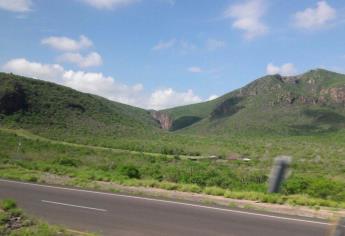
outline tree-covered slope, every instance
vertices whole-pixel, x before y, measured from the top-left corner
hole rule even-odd
[[[174,130],[182,129],[181,132],[192,133],[201,133],[205,134],[212,133],[225,134],[233,132],[250,133],[258,133],[303,134],[311,134],[338,130],[345,128],[345,75],[319,69],[310,71],[304,74],[297,76],[285,77],[278,75],[265,76],[255,81],[240,89],[236,90],[217,99],[209,102],[186,106],[165,110],[173,119],[172,126]],[[192,116],[195,122],[182,122],[190,120]]]
[[[82,93],[66,87],[47,82],[4,73],[0,73],[0,126],[4,127],[21,128],[33,131],[36,133],[53,138],[74,137],[81,139],[88,137],[105,137],[112,138],[135,137],[143,137],[150,136],[159,131],[159,127],[157,123],[146,110],[110,101],[94,95]]]

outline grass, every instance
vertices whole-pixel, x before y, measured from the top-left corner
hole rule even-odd
[[[0,205],[1,209],[5,211],[8,211],[17,207],[16,202],[14,200],[10,199],[5,199],[7,200],[3,200]]]
[[[344,99],[339,99],[345,82],[345,75],[323,70],[313,70],[296,77],[285,78],[278,75],[265,76],[256,80],[244,87],[224,95],[214,100],[202,103],[173,108],[165,110],[173,119],[173,127],[179,125],[181,128],[177,133],[197,136],[212,137],[220,136],[219,139],[228,140],[234,136],[241,136],[250,140],[256,137],[274,138],[274,136],[280,139],[283,137],[293,140],[298,136],[303,136],[304,140],[312,136],[331,136],[336,135],[336,131],[340,130],[344,131],[345,125],[345,113],[343,107]],[[196,122],[180,124],[180,122],[192,117]],[[339,91],[339,95],[335,95],[336,91]]]
[[[114,182],[129,186],[140,186],[199,193],[280,204],[339,207],[343,207],[345,200],[345,168],[343,162],[345,135],[343,124],[345,122],[344,113],[337,104],[314,105],[297,103],[286,105],[286,99],[303,95],[310,97],[313,91],[319,93],[320,88],[330,88],[341,85],[345,76],[320,70],[304,74],[299,84],[283,83],[280,76],[269,76],[253,82],[240,91],[236,91],[213,101],[169,110],[174,119],[179,119],[179,126],[194,123],[190,127],[174,132],[165,132],[158,129],[158,124],[151,119],[148,111],[112,102],[96,96],[80,93],[65,87],[4,73],[0,74],[0,177],[35,182],[43,181],[42,176],[48,173],[61,176],[69,176],[73,185],[86,186],[97,181]],[[291,167],[292,173],[282,187],[281,193],[277,195],[266,194],[268,178],[274,158],[279,155],[289,155],[294,158]],[[17,102],[12,106],[8,106],[8,96]],[[308,81],[312,79],[320,87],[314,88]],[[208,155],[217,155],[219,159],[209,160]],[[234,99],[241,92],[245,99]],[[241,158],[251,158],[250,162],[242,162]],[[189,156],[199,156],[199,159],[190,160]],[[237,157],[229,161],[229,155]]]
[[[344,183],[342,179],[343,173],[337,164],[340,159],[329,160],[327,166],[320,157],[316,162],[313,157],[302,161],[293,163],[293,172],[283,186],[282,193],[278,195],[266,194],[269,168],[259,169],[264,166],[270,166],[272,159],[268,159],[263,163],[254,159],[252,162],[230,161],[221,162],[204,159],[193,161],[182,159],[170,158],[164,155],[152,155],[144,153],[116,152],[109,149],[93,148],[82,146],[53,142],[43,139],[33,139],[0,130],[0,178],[16,179],[33,182],[42,182],[46,173],[70,177],[70,184],[83,187],[95,181],[112,182],[128,186],[139,186],[198,193],[202,193],[236,199],[245,199],[262,202],[281,204],[336,207],[344,207]],[[328,151],[333,154],[337,149],[327,150],[319,149],[319,151]],[[17,149],[18,139],[21,143],[21,149]],[[305,146],[303,152],[309,152],[308,146]],[[314,172],[305,171],[309,169]]]
[[[222,188],[218,187],[205,187],[203,191],[203,193],[210,195],[218,196],[222,196],[224,195],[226,190]]]

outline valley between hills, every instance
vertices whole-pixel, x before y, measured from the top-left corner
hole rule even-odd
[[[6,73],[0,73],[0,177],[36,182],[42,182],[47,174],[70,178],[68,184],[76,186],[86,186],[96,180],[130,186],[142,186],[198,193],[202,193],[236,199],[246,199],[261,202],[294,205],[303,205],[316,208],[324,207],[345,208],[345,168],[344,164],[345,118],[345,75],[320,69],[316,69],[297,76],[286,77],[278,75],[264,76],[243,87],[211,101],[158,111],[146,110],[111,101],[95,95],[82,93],[60,85]],[[267,184],[270,171],[274,158],[280,155],[289,155],[293,157],[292,172],[284,183],[280,194],[267,194]]]

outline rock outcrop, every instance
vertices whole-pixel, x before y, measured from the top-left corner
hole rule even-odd
[[[320,95],[321,93],[322,98],[329,96],[329,97],[331,100],[332,101],[339,104],[345,104],[345,87],[338,87],[340,88],[335,87],[333,88],[325,89],[321,90]]]
[[[170,117],[168,113],[159,111],[151,111],[151,116],[157,121],[158,121],[162,129],[166,130],[170,130],[172,126],[173,122],[172,118]]]

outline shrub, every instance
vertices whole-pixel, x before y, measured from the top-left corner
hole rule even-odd
[[[326,199],[332,199],[336,200],[335,198],[343,190],[343,186],[340,183],[333,181],[328,180],[324,178],[319,178],[317,179],[313,179],[307,191],[307,193],[314,197]],[[338,200],[343,200],[345,199],[336,199]]]
[[[264,194],[260,200],[265,203],[278,203],[279,199],[280,198],[276,195],[272,194]]]
[[[57,164],[65,166],[74,167],[78,167],[80,163],[78,160],[70,158],[64,157],[60,158],[56,161]]]
[[[141,180],[142,186],[149,187],[157,187],[159,184],[160,183],[156,180]]]
[[[163,181],[164,182],[160,182],[158,186],[160,188],[168,190],[177,190],[178,186],[176,183],[174,183]]]
[[[218,187],[206,187],[203,192],[210,195],[218,196],[222,196],[224,195],[226,190]]]
[[[120,170],[121,174],[129,178],[132,178],[139,179],[141,176],[139,171],[135,166],[131,165],[124,165],[126,166],[122,166]]]
[[[25,175],[27,176],[23,176],[22,179],[25,181],[33,182],[37,182],[38,181],[38,177],[34,175]]]
[[[20,209],[18,208],[14,208],[9,210],[11,215],[11,216],[16,217],[18,217],[22,215],[23,213],[24,212]]]
[[[17,205],[15,201],[11,199],[6,199],[2,201],[1,204],[1,208],[6,211],[13,209],[17,207]]]
[[[1,225],[5,223],[9,220],[9,215],[4,212],[0,212],[0,235],[2,235],[1,232],[2,234]]]
[[[185,192],[201,193],[202,191],[201,187],[197,186],[199,185],[191,184],[179,184],[178,189],[179,190]]]
[[[246,193],[240,192],[235,192],[228,190],[226,190],[224,194],[224,197],[228,198],[237,199],[244,199],[246,197],[245,194]]]

